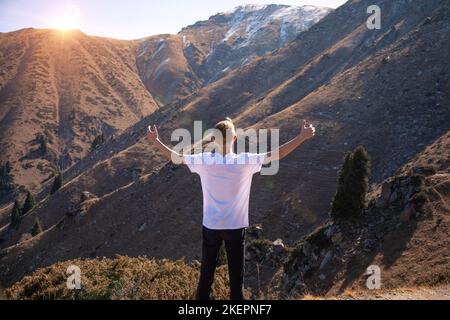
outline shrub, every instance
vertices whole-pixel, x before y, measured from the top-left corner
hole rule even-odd
[[[32,209],[33,209],[35,205],[35,201],[34,198],[30,192],[31,191],[27,191],[27,195],[22,209],[22,215],[26,214],[28,212]]]
[[[9,161],[5,163],[5,165],[0,166],[0,196],[5,193],[7,193],[13,190],[14,188],[14,178],[12,174],[11,175],[12,167]]]
[[[50,194],[53,194],[61,188],[63,180],[62,173],[60,172],[55,176],[54,180]]]
[[[19,202],[16,200],[14,204],[14,206],[11,213],[11,218],[10,227],[14,229],[20,224],[21,218],[21,210]]]
[[[137,300],[146,299],[167,299],[171,300],[188,299],[194,299],[197,287],[197,283],[200,269],[198,263],[187,264],[180,260],[176,261],[149,259],[142,257],[133,258],[119,255],[116,259],[78,259],[70,261],[61,262],[45,268],[39,269],[32,274],[15,283],[12,287],[6,290],[6,296],[10,299],[103,299],[124,300],[133,299]],[[229,299],[229,284],[227,267],[223,266],[216,269],[212,294],[215,299]],[[67,277],[67,269],[71,264],[79,267],[81,271],[81,289],[77,290],[68,289],[66,285]],[[249,298],[250,294],[247,290],[244,295]]]
[[[421,192],[415,193],[410,199],[410,203],[411,203],[418,209],[424,205],[427,200],[427,198],[426,194],[422,191]]]
[[[332,219],[336,221],[359,217],[361,215],[362,211],[367,205],[366,197],[368,189],[368,183],[370,172],[370,160],[368,154],[363,146],[358,146],[354,151],[349,153],[345,156],[342,168],[339,174],[337,190],[332,202],[331,210],[330,214]]]
[[[94,138],[94,139],[91,144],[91,151],[95,150],[98,147],[104,144],[106,141],[105,135],[102,133],[98,135]]]
[[[43,232],[43,228],[41,223],[39,219],[37,219],[36,218],[35,223],[33,227],[31,232],[32,236],[35,236]]]

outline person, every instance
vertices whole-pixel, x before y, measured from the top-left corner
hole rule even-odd
[[[236,129],[232,120],[228,117],[215,125],[215,129],[221,133],[221,139],[212,138],[216,146],[215,152],[205,152],[194,154],[181,154],[173,150],[160,141],[156,125],[148,127],[147,138],[159,151],[166,158],[176,163],[186,164],[192,173],[197,173],[200,177],[203,195],[202,257],[200,274],[196,298],[200,300],[208,300],[210,297],[219,251],[224,240],[228,263],[230,286],[230,300],[243,300],[245,230],[249,225],[248,210],[252,176],[256,173],[261,171],[262,165],[282,159],[288,155],[304,142],[315,135],[315,128],[307,121],[303,121],[299,134],[294,138],[276,149],[266,153],[243,153],[237,154],[233,152],[233,146],[237,139]]]

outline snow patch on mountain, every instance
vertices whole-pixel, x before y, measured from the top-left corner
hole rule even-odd
[[[225,15],[232,16],[230,28],[222,41],[227,43],[233,36],[240,37],[245,40],[238,44],[238,47],[244,47],[253,41],[256,34],[260,31],[275,23],[279,23],[280,27],[280,42],[284,44],[288,39],[289,34],[295,34],[306,30],[333,10],[325,7],[309,6],[263,5],[246,5],[237,7],[233,10],[225,13]]]

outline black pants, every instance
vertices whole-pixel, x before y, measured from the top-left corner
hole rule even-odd
[[[231,300],[243,300],[244,260],[244,252],[245,228],[228,230],[215,230],[209,229],[203,226],[202,234],[203,238],[201,270],[197,293],[197,299],[202,300],[206,300],[210,299],[211,288],[213,283],[215,270],[217,263],[219,250],[224,240],[227,255],[230,284],[230,296]]]

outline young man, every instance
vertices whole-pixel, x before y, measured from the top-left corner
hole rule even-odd
[[[164,157],[176,163],[183,163],[187,165],[191,172],[199,174],[203,192],[203,227],[202,234],[203,238],[201,270],[196,299],[209,300],[219,251],[224,240],[227,254],[230,284],[230,296],[232,300],[243,300],[244,260],[244,250],[245,230],[248,226],[248,208],[252,177],[254,173],[261,171],[262,165],[284,158],[304,142],[315,135],[315,129],[308,121],[303,121],[299,135],[272,152],[258,154],[252,153],[234,154],[233,145],[237,138],[235,126],[229,117],[215,125],[222,138],[213,140],[216,145],[216,153],[207,152],[190,155],[178,153],[168,147],[159,140],[157,128],[149,126],[147,136]]]

